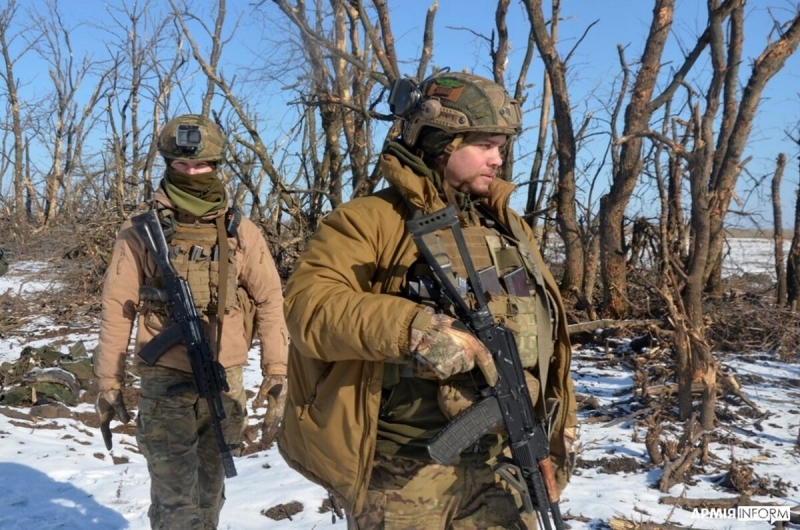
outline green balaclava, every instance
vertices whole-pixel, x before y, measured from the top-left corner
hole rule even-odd
[[[163,182],[164,189],[171,201],[178,207],[197,217],[203,216],[213,211],[218,210],[227,206],[227,194],[223,184],[217,175],[216,163],[212,163],[214,170],[209,172],[197,174],[188,174],[177,171],[170,165],[171,160],[167,159],[167,170]]]

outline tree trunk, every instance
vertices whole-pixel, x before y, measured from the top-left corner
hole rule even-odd
[[[604,289],[604,311],[607,317],[624,318],[628,313],[626,257],[623,224],[625,211],[642,169],[641,151],[642,141],[640,134],[649,129],[649,123],[653,110],[651,99],[661,64],[661,58],[672,24],[674,13],[674,0],[656,0],[650,29],[641,62],[641,66],[631,91],[631,98],[625,113],[625,121],[618,166],[613,169],[613,179],[609,192],[600,200],[601,273]]]
[[[797,312],[800,305],[800,185],[798,185],[798,190],[796,190],[795,214],[792,240],[787,261],[787,303],[793,312]]]
[[[741,101],[737,110],[736,119],[731,131],[724,155],[715,172],[711,187],[714,192],[710,202],[711,228],[710,255],[714,257],[707,265],[706,276],[709,280],[709,285],[715,285],[720,276],[722,251],[724,239],[724,222],[735,185],[741,170],[741,156],[747,142],[764,87],[784,65],[788,57],[794,53],[800,41],[800,13],[795,15],[786,29],[776,41],[770,43],[753,63],[752,72],[743,91]],[[711,280],[712,273],[716,279]]]
[[[558,180],[557,195],[557,219],[560,235],[564,243],[564,271],[561,281],[560,289],[565,294],[583,289],[584,253],[578,224],[576,207],[575,160],[576,146],[566,79],[566,66],[559,56],[552,37],[547,31],[542,10],[541,0],[531,0],[525,2],[535,41],[546,67],[552,90],[554,115],[557,129]]]
[[[783,306],[786,302],[787,281],[786,272],[784,265],[783,240],[782,211],[780,199],[780,186],[784,170],[788,159],[784,153],[780,153],[778,157],[775,173],[773,177],[772,184],[773,219],[774,231],[774,253],[777,284],[776,293],[776,304],[778,307]]]
[[[551,97],[552,92],[549,77],[545,70],[543,74],[543,93],[538,125],[537,138],[533,162],[529,176],[525,214],[533,214],[541,209],[547,189],[546,183],[547,179],[547,172],[541,169],[545,160],[545,149],[547,145],[547,138],[549,129]],[[531,227],[535,229],[537,225],[538,215],[531,215],[525,219]]]
[[[669,251],[668,255],[675,256],[679,262],[683,263],[688,255],[687,244],[687,228],[684,219],[684,214],[682,202],[683,196],[681,168],[677,159],[672,158],[669,165],[668,186],[667,224],[666,231],[668,235],[667,247]]]
[[[686,315],[685,323],[689,349],[691,377],[683,377],[684,383],[703,382],[703,399],[701,409],[701,423],[706,430],[712,428],[715,420],[716,386],[716,365],[706,338],[702,299],[703,293],[703,276],[709,253],[710,227],[709,214],[709,195],[707,187],[706,169],[710,164],[710,142],[701,142],[706,148],[699,148],[690,163],[691,215],[691,224],[694,236],[687,273],[687,278],[682,297]],[[710,134],[709,123],[704,124],[706,135]],[[683,392],[691,392],[690,388],[684,388]],[[689,418],[681,416],[683,420]]]
[[[13,143],[13,171],[14,215],[17,226],[21,226],[25,216],[24,195],[26,190],[24,170],[24,159],[25,139],[22,127],[21,112],[14,68],[17,58],[12,58],[9,47],[10,42],[16,37],[8,34],[18,7],[15,0],[10,0],[0,14],[0,52],[4,61],[4,75],[0,77],[6,82],[4,87],[8,101],[6,107],[11,116]],[[31,34],[26,37],[34,38]]]
[[[685,320],[681,319],[675,321],[675,330],[673,346],[673,352],[675,356],[676,364],[676,379],[678,386],[678,396],[679,418],[683,421],[691,417],[693,410],[691,358],[691,347]]]
[[[588,249],[585,260],[584,284],[582,290],[582,302],[589,318],[593,320],[597,318],[593,301],[596,281],[598,275],[599,261],[599,243],[600,239],[596,233],[596,225],[597,221],[595,217],[595,221],[591,226],[587,227],[590,237]]]

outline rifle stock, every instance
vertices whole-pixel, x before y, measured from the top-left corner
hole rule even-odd
[[[551,530],[551,517],[556,530],[564,530],[563,522],[558,501],[558,490],[552,465],[549,459],[549,440],[544,422],[537,417],[525,380],[525,375],[513,333],[509,328],[495,323],[489,310],[482,285],[470,258],[454,207],[450,206],[442,210],[406,222],[406,226],[413,239],[457,313],[458,318],[463,321],[491,353],[499,375],[497,383],[481,393],[486,397],[454,418],[428,445],[429,454],[435,460],[448,466],[459,454],[497,426],[503,425],[508,437],[512,467],[518,469],[521,476],[519,487],[522,494],[528,493],[529,499],[526,505],[535,509],[545,530]],[[475,310],[469,306],[423,239],[426,234],[448,228],[452,231],[467,272],[476,304]]]
[[[237,475],[231,451],[237,447],[226,443],[221,423],[226,417],[220,394],[229,390],[224,369],[220,363],[216,361],[203,331],[203,323],[198,315],[188,282],[177,273],[169,259],[169,249],[157,213],[152,210],[131,218],[134,227],[145,242],[148,250],[164,280],[164,292],[171,308],[171,318],[174,324],[168,328],[165,336],[156,341],[152,349],[144,349],[143,361],[152,366],[164,350],[164,346],[183,341],[186,346],[192,370],[194,386],[200,397],[206,400],[221,455],[225,475],[228,479]]]

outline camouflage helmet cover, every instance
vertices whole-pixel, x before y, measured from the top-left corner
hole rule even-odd
[[[413,147],[416,143],[423,127],[432,127],[453,135],[471,132],[483,132],[510,135],[517,135],[521,126],[521,113],[519,103],[510,96],[502,86],[488,79],[473,74],[448,72],[429,78],[422,82],[419,88],[421,97],[418,105],[406,118],[402,135],[406,144]]]
[[[187,114],[175,118],[167,123],[163,128],[158,138],[158,151],[165,159],[183,159],[197,161],[217,162],[222,160],[226,145],[226,140],[223,132],[219,126],[211,120],[203,116],[192,114]]]

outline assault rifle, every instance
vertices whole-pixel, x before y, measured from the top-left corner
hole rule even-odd
[[[549,438],[544,422],[538,419],[526,384],[524,371],[513,332],[503,324],[496,324],[489,310],[480,278],[472,263],[454,207],[449,207],[429,215],[407,221],[406,226],[414,241],[432,270],[445,296],[454,305],[457,317],[470,329],[491,353],[499,375],[496,385],[482,391],[483,399],[455,417],[428,445],[429,455],[437,462],[448,465],[465,450],[476,443],[482,436],[499,427],[503,427],[507,433],[511,456],[510,461],[501,461],[497,471],[520,492],[528,512],[535,509],[545,530],[552,530],[550,516],[556,529],[563,530],[563,522],[558,502],[558,490],[549,456]],[[447,273],[423,239],[424,235],[448,228],[452,230],[459,252],[466,268],[470,285],[477,307],[471,310],[453,281],[452,275]]]
[[[152,211],[132,217],[133,225],[143,239],[163,278],[164,284],[163,290],[150,289],[152,298],[167,303],[171,308],[171,317],[173,324],[154,338],[138,354],[149,366],[153,366],[161,355],[170,347],[180,342],[185,342],[193,376],[193,386],[201,398],[206,400],[219,447],[226,479],[237,475],[231,451],[237,447],[226,443],[221,425],[226,416],[219,393],[229,390],[224,368],[214,357],[203,330],[203,323],[198,315],[188,282],[177,273],[169,259],[169,249],[156,211]],[[185,389],[185,385],[177,385],[169,389],[169,393],[177,393]]]

